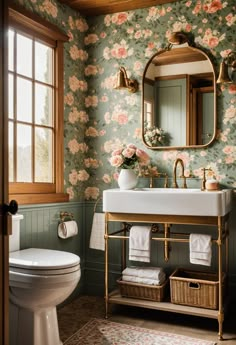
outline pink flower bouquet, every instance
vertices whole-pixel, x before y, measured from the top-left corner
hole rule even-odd
[[[137,165],[141,166],[145,166],[149,164],[150,158],[146,152],[142,150],[137,148],[136,146],[132,144],[128,144],[128,145],[115,150],[112,153],[112,155],[109,161],[110,161],[111,166],[118,168],[125,169],[134,169]]]

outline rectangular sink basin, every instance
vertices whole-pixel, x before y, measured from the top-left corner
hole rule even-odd
[[[146,214],[177,215],[210,216],[223,216],[232,210],[232,190],[228,189],[225,189],[217,191],[201,191],[201,189],[164,188],[135,188],[137,189],[129,190],[111,189],[103,191],[103,211],[106,212],[123,213]]]

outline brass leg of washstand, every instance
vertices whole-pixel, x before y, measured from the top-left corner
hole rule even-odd
[[[218,246],[218,262],[219,286],[219,303],[218,320],[218,324],[219,328],[218,337],[219,340],[223,340],[223,323],[224,319],[223,302],[223,288],[222,269],[222,221],[221,217],[218,217],[218,238],[217,242]]]
[[[126,267],[126,239],[122,239],[122,269],[123,271]],[[125,222],[123,225],[124,236],[126,236],[127,232],[127,226]]]
[[[164,241],[164,260],[167,262],[169,259],[169,243],[168,241]],[[169,224],[165,223],[164,226],[164,237],[167,238],[169,237]]]
[[[109,271],[108,262],[108,227],[107,214],[105,214],[105,233],[104,237],[105,241],[105,317],[107,320],[108,316],[108,312],[109,302],[108,297],[108,269]]]

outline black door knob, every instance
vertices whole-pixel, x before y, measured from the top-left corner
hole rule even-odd
[[[9,213],[13,215],[15,215],[17,213],[18,209],[18,204],[16,200],[11,200],[9,204],[4,204],[4,211],[5,213]]]

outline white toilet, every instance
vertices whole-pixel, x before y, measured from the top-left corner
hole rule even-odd
[[[56,306],[64,301],[73,291],[76,287],[80,279],[81,274],[80,267],[80,259],[77,255],[67,252],[52,250],[33,248],[19,250],[20,246],[20,221],[24,216],[16,214],[13,218],[13,233],[10,237],[9,274],[10,306],[10,345],[62,345],[59,335]]]

